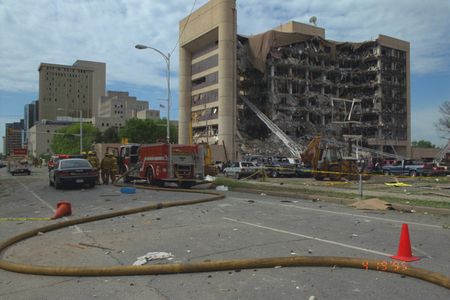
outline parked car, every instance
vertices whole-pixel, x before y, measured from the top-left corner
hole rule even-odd
[[[90,187],[94,187],[97,176],[97,170],[93,168],[89,161],[85,159],[75,158],[70,158],[68,159],[62,159],[58,160],[56,166],[49,171],[49,184],[57,189],[58,189],[64,185],[72,184],[81,185],[86,184],[90,186]]]
[[[447,168],[444,166],[440,166],[434,163],[432,163],[432,171],[431,175],[434,176],[446,176],[448,173]]]
[[[433,167],[431,163],[427,163],[419,162],[411,160],[399,160],[390,165],[384,165],[382,168],[383,174],[388,175],[401,175],[418,176],[422,175],[427,176],[431,175],[433,171]]]
[[[274,178],[282,176],[286,176],[291,177],[296,175],[296,169],[297,167],[295,163],[296,162],[292,163],[290,162],[289,158],[285,157],[269,157],[266,164],[265,165],[266,172],[270,177],[274,177]]]
[[[48,168],[49,171],[55,167],[60,159],[75,158],[82,158],[82,157],[78,155],[60,154],[55,154],[57,155],[52,155],[47,164]]]
[[[0,168],[6,167],[6,164],[2,161],[4,160],[0,160]]]
[[[258,175],[254,174],[260,169],[255,163],[251,162],[244,161],[242,162],[235,162],[233,163],[229,166],[225,168],[223,172],[224,172],[225,176],[235,177],[233,178],[239,179],[243,177],[247,177],[253,174]]]

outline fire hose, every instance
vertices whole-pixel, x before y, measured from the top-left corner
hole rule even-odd
[[[182,201],[162,202],[141,207],[64,221],[34,229],[14,236],[0,243],[0,268],[9,271],[28,274],[56,276],[116,276],[149,275],[206,272],[247,269],[285,267],[299,267],[303,266],[314,267],[340,267],[382,271],[399,274],[423,280],[450,289],[450,278],[443,274],[407,265],[403,263],[389,263],[385,261],[360,258],[325,256],[300,256],[215,260],[207,260],[199,262],[185,263],[175,263],[151,265],[133,266],[87,267],[45,266],[17,263],[3,259],[4,252],[10,247],[20,242],[44,233],[79,224],[92,222],[110,218],[165,208],[209,202],[225,198],[225,195],[214,191],[204,191],[179,189],[175,190],[171,189],[173,191],[207,194],[209,197],[198,199]],[[168,190],[163,188],[152,188],[145,186],[137,186],[140,188],[156,190]]]

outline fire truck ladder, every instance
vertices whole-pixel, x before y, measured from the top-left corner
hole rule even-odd
[[[449,151],[450,149],[450,139],[449,141],[438,153],[434,158],[432,162],[437,164],[441,163],[444,158]]]
[[[262,112],[252,103],[246,97],[241,95],[240,97],[243,101],[258,117],[287,147],[293,156],[300,158],[302,153],[304,149],[303,147],[296,143],[287,135],[273,122]]]

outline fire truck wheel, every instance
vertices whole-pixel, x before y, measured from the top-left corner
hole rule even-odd
[[[151,168],[148,168],[146,173],[147,183],[150,184],[154,184],[154,180],[153,171]]]
[[[194,184],[195,183],[189,182],[180,182],[180,187],[184,189],[190,189]]]

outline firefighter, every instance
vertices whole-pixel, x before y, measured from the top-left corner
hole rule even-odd
[[[103,182],[103,184],[107,184],[109,183],[109,179],[113,163],[113,160],[110,153],[106,153],[104,158],[102,159],[101,164],[101,174]]]
[[[93,167],[93,168],[97,170],[97,174],[96,183],[97,185],[100,184],[100,172],[99,168],[100,163],[95,151],[89,151],[88,154],[87,159],[91,164]]]
[[[111,183],[114,183],[115,179],[116,181],[116,176],[118,172],[118,167],[117,158],[113,155],[111,155],[112,163],[111,172],[110,170],[110,175]]]
[[[87,152],[83,151],[82,151],[81,154],[82,158],[87,159],[87,155],[88,157]]]

